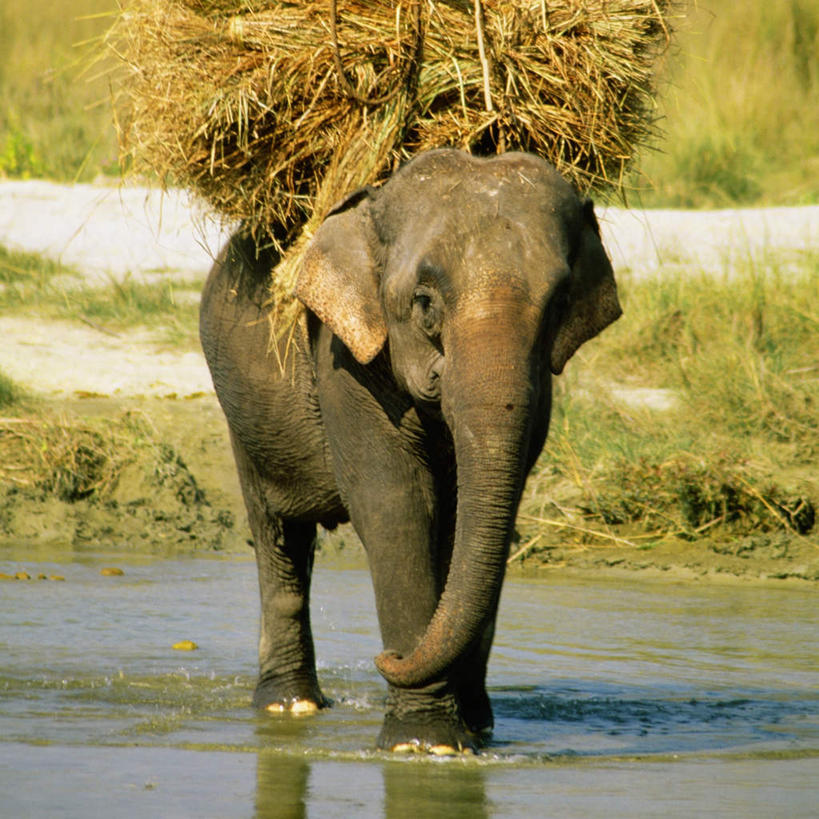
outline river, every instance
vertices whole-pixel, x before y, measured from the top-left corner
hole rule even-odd
[[[553,572],[544,579],[511,579],[505,584],[489,680],[496,721],[493,744],[477,758],[395,758],[372,749],[380,725],[384,686],[371,661],[380,648],[369,576],[363,569],[319,565],[315,573],[312,610],[321,684],[336,706],[309,719],[262,717],[248,707],[254,683],[258,606],[255,566],[250,559],[173,558],[10,550],[0,553],[0,573],[26,571],[35,579],[0,582],[0,816],[158,817],[467,817],[817,816],[819,793],[819,613],[815,590],[799,587],[565,577]],[[199,649],[183,653],[171,647],[181,640],[194,640]],[[99,574],[108,565],[123,569],[122,577]]]

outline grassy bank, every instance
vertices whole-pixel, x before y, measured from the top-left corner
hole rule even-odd
[[[624,318],[604,333],[558,383],[555,417],[546,451],[528,485],[521,524],[523,554],[545,548],[544,530],[556,533],[551,542],[629,544],[649,548],[662,540],[704,540],[733,549],[806,538],[819,550],[815,521],[819,490],[815,467],[819,452],[819,371],[816,342],[819,316],[813,308],[819,295],[819,259],[810,254],[788,261],[769,259],[721,280],[693,275],[648,282],[623,282]],[[645,400],[659,397],[666,408],[651,408]]]
[[[52,544],[69,549],[92,548],[170,554],[192,551],[245,550],[247,534],[236,523],[237,500],[223,491],[228,450],[221,439],[206,455],[201,454],[213,437],[212,429],[222,431],[214,401],[202,406],[186,404],[162,413],[157,405],[125,399],[54,403],[26,393],[0,370],[0,544]],[[209,461],[216,451],[216,471]]]
[[[553,421],[547,447],[528,482],[519,518],[515,565],[574,565],[583,550],[602,550],[604,563],[639,553],[649,564],[662,551],[672,563],[682,555],[709,555],[715,560],[736,559],[731,572],[752,572],[765,558],[765,574],[819,579],[819,528],[815,524],[819,493],[815,464],[819,456],[819,373],[816,342],[819,319],[819,257],[805,254],[765,258],[717,277],[682,272],[656,281],[631,280],[626,272],[620,283],[625,316],[580,352],[556,383]],[[36,504],[56,504],[82,528],[84,516],[102,508],[111,512],[104,525],[115,540],[120,510],[146,509],[147,485],[140,476],[162,476],[169,467],[181,476],[164,436],[146,433],[147,426],[127,414],[128,399],[109,400],[93,422],[85,418],[87,402],[74,402],[71,421],[64,418],[65,406],[34,400],[0,373],[0,462],[7,533],[31,519]],[[36,257],[16,256],[6,263],[0,308],[6,314],[20,310],[88,322],[91,303],[121,299],[121,286],[99,291],[60,289],[66,270],[39,266]],[[182,455],[194,464],[180,486],[202,483],[195,459],[219,447],[222,455],[205,470],[216,487],[233,471],[219,407],[197,401],[154,403],[170,416],[166,429],[187,432]],[[196,309],[167,300],[160,310],[128,298],[114,320],[97,318],[109,331],[124,332],[135,326],[174,324],[185,338],[196,339]],[[190,509],[185,504],[176,516],[160,511],[163,520],[181,520],[180,541],[195,549],[196,540],[185,535]],[[219,520],[201,503],[196,508],[219,533]]]
[[[24,392],[10,377],[0,370],[0,411],[18,406],[22,403]]]
[[[711,207],[734,204],[818,202],[819,194],[819,6],[811,0],[747,0],[741,4],[725,0],[684,0],[677,41],[664,65],[660,109],[665,137],[657,145],[658,153],[646,152],[633,182],[641,191],[640,201],[649,206]],[[74,45],[101,35],[111,20],[103,15],[116,5],[112,0],[6,0],[0,7],[0,175],[48,177],[65,181],[94,178],[98,173],[117,173],[117,154],[110,112],[108,80],[95,71],[79,76],[87,53]]]

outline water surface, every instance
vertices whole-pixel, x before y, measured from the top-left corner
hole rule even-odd
[[[63,575],[66,581],[3,581],[0,594],[0,814],[12,816],[330,816],[692,816],[815,816],[819,797],[819,609],[811,589],[566,579],[514,580],[506,583],[490,672],[490,692],[496,715],[495,742],[481,757],[469,759],[395,759],[372,749],[381,721],[384,686],[371,661],[380,648],[369,576],[362,570],[318,568],[314,583],[313,621],[322,686],[336,707],[308,719],[259,717],[248,707],[255,677],[258,603],[255,567],[251,560],[114,558],[89,554],[24,562],[19,551],[0,555],[0,572]],[[200,645],[195,652],[174,651],[172,645],[186,638]],[[99,569],[112,563],[124,569],[122,577],[102,577]]]

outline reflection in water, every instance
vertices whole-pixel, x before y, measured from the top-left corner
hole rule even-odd
[[[589,581],[509,582],[505,588],[489,680],[496,721],[495,741],[479,759],[396,759],[372,750],[382,717],[385,688],[371,661],[379,647],[370,580],[365,571],[318,570],[314,583],[313,619],[322,687],[336,706],[310,719],[260,717],[249,708],[254,681],[258,607],[255,568],[250,561],[135,559],[120,578],[101,578],[98,567],[111,561],[87,556],[73,563],[27,562],[29,573],[62,574],[65,584],[5,583],[0,592],[0,787],[9,816],[92,815],[134,815],[386,817],[455,816],[543,815],[545,803],[556,816],[675,815],[668,782],[696,796],[682,816],[727,804],[734,815],[763,815],[784,804],[790,816],[809,815],[815,802],[815,771],[819,748],[819,611],[812,590]],[[170,647],[181,638],[195,641],[201,649],[181,655]],[[9,573],[23,566],[0,555],[0,571]]]
[[[310,764],[305,757],[297,757],[262,751],[258,752],[257,770],[257,782],[255,804],[257,817],[280,817],[284,819],[300,819],[307,816],[308,784],[310,776]]]
[[[421,764],[403,763],[388,763],[383,766],[385,805],[384,815],[390,819],[415,819],[446,811],[446,815],[455,819],[481,819],[488,816],[485,785],[485,768],[467,762],[463,763],[454,760],[443,764],[427,762]]]
[[[274,751],[259,751],[257,761],[257,788],[255,808],[257,816],[296,819],[310,815],[324,817],[351,817],[382,816],[388,819],[414,819],[444,814],[451,819],[481,819],[490,815],[487,806],[485,780],[487,768],[472,760],[425,760],[411,758],[398,761],[385,761],[384,757],[374,757],[368,762],[311,760]]]

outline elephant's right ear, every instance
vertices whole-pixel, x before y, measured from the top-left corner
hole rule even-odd
[[[337,335],[360,363],[367,364],[377,355],[386,341],[387,327],[380,299],[377,269],[373,251],[373,230],[370,220],[368,203],[359,201],[362,197],[354,194],[326,218],[312,239],[306,251],[296,283],[295,294],[317,317]]]
[[[561,373],[567,361],[581,345],[595,336],[622,314],[611,264],[601,242],[600,231],[591,200],[585,200],[582,204],[583,223],[568,285],[567,309],[561,319],[551,350],[551,370],[556,376]]]

